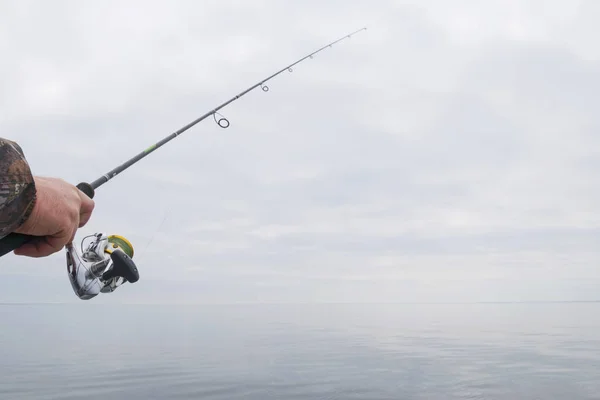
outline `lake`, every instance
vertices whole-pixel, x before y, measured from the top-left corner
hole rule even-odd
[[[600,399],[600,303],[394,304],[240,305],[105,305],[92,301],[69,305],[1,305],[0,309],[3,325],[0,331],[0,399],[253,399],[508,399]]]

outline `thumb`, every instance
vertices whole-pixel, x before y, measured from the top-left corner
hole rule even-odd
[[[95,202],[90,198],[82,192],[80,192],[81,203],[79,217],[79,222],[78,227],[80,228],[87,224],[92,214],[95,207]]]

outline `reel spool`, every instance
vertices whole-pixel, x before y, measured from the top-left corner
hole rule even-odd
[[[121,236],[117,235],[111,235],[107,237],[109,245],[104,251],[110,254],[114,249],[119,248],[125,252],[130,258],[133,258],[134,252],[133,245],[125,238]]]

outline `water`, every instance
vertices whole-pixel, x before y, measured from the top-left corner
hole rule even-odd
[[[3,324],[0,333],[0,399],[257,399],[553,399],[600,399],[600,303],[375,305],[349,305],[118,306],[82,302],[76,305],[0,305]]]

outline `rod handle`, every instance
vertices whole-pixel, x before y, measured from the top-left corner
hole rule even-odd
[[[35,236],[22,234],[13,232],[8,235],[0,240],[0,257],[1,257],[8,253],[13,251],[28,242],[35,238]]]

